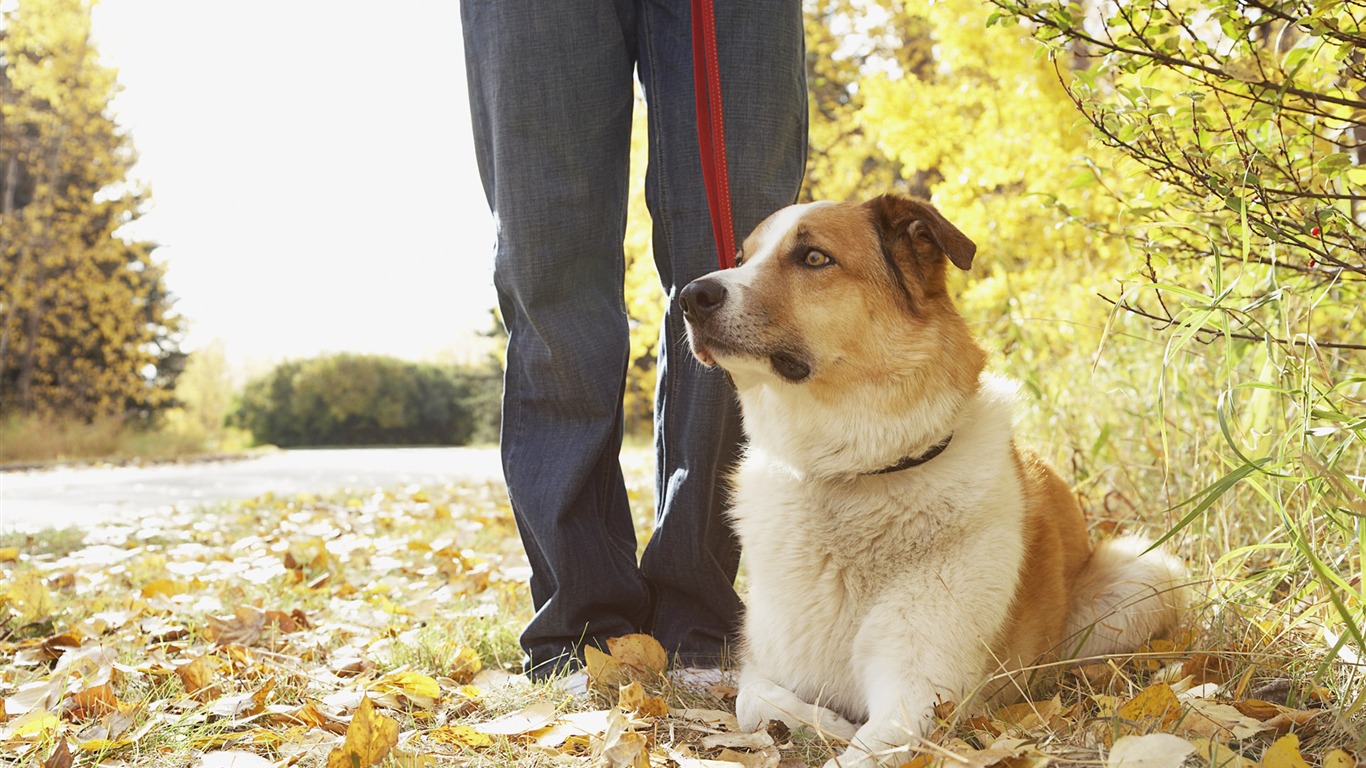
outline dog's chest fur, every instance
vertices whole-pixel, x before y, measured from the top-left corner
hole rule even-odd
[[[983,611],[984,632],[994,632],[994,615],[1002,615],[1012,596],[1021,557],[1022,501],[1014,471],[1005,405],[980,396],[967,408],[948,450],[923,466],[890,474],[838,479],[806,479],[760,451],[752,451],[739,469],[733,517],[747,558],[750,586],[747,600],[745,669],[857,719],[867,716],[859,671],[868,653],[858,635],[874,606],[883,616],[890,600],[910,630],[923,630],[948,612],[973,611],[986,602],[996,606]],[[982,581],[983,594],[961,594],[957,584]],[[996,637],[980,637],[968,642],[995,643]],[[965,568],[982,570],[981,576],[963,572]]]

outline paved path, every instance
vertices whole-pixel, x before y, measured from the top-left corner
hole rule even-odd
[[[189,506],[222,500],[245,499],[264,494],[325,493],[344,489],[443,484],[460,481],[502,480],[497,448],[396,448],[378,449],[291,450],[243,460],[143,467],[80,468],[0,473],[0,531],[75,526],[112,520],[125,513],[166,506]]]

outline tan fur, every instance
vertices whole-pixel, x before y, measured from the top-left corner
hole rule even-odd
[[[751,571],[737,716],[747,729],[774,718],[851,740],[839,766],[901,762],[905,748],[927,733],[935,702],[1015,698],[1030,681],[1022,670],[1033,664],[1080,654],[1126,651],[1174,625],[1182,605],[1180,563],[1133,538],[1091,546],[1080,507],[1064,481],[1036,456],[1015,446],[1011,433],[1013,389],[983,372],[986,357],[947,295],[947,267],[969,268],[976,250],[971,241],[924,201],[885,196],[863,204],[819,203],[779,210],[744,241],[740,267],[696,280],[681,293],[693,351],[702,363],[722,365],[737,386],[750,444],[735,477],[733,516]],[[947,448],[923,464],[892,472],[879,471],[940,444],[948,436]]]

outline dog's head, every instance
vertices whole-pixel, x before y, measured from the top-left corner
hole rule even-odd
[[[862,203],[816,203],[790,206],[770,216],[744,241],[734,269],[715,272],[686,285],[680,296],[693,354],[706,365],[717,364],[729,372],[740,390],[759,385],[803,388],[818,400],[826,400],[861,383],[877,382],[880,392],[931,386],[972,389],[985,360],[946,294],[947,265],[966,270],[972,265],[976,245],[925,201],[887,195]]]

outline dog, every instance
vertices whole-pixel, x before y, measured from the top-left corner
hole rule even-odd
[[[1129,651],[1176,625],[1186,601],[1183,564],[1135,537],[1090,544],[1082,510],[1066,483],[1038,457],[1016,446],[1012,436],[1012,385],[984,372],[986,357],[946,293],[947,268],[970,269],[977,246],[926,201],[888,194],[863,203],[816,202],[783,208],[760,224],[742,245],[734,267],[693,280],[679,293],[692,353],[704,365],[724,368],[736,387],[748,443],[733,479],[732,520],[747,560],[749,587],[743,623],[737,717],[750,732],[775,719],[850,742],[828,765],[845,767],[903,762],[907,750],[931,733],[937,702],[1005,701],[1021,696],[1029,665]]]

